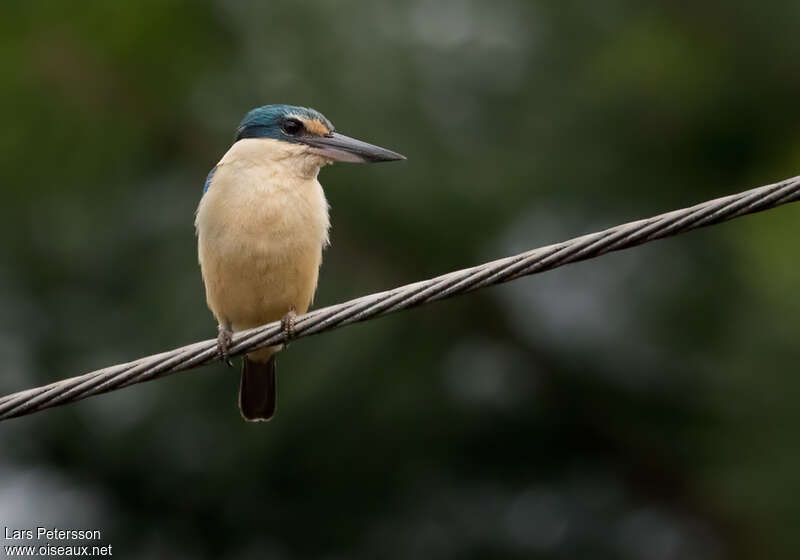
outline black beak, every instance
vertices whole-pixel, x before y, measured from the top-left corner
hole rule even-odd
[[[386,161],[406,160],[406,156],[335,132],[325,136],[307,136],[302,138],[302,142],[312,147],[312,151],[324,157],[336,162],[370,163]]]

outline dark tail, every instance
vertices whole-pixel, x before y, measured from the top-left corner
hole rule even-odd
[[[275,364],[276,358],[273,354],[267,362],[256,362],[244,356],[239,396],[239,405],[242,416],[247,421],[269,421],[275,413],[276,405],[276,369]]]

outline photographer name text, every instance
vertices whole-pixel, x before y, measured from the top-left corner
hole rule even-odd
[[[85,530],[65,529],[41,527],[36,527],[32,529],[17,529],[4,527],[4,535],[7,540],[46,540],[50,541],[69,540],[102,540],[101,530]]]

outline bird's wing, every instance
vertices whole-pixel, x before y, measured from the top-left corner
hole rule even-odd
[[[209,188],[214,175],[217,169],[216,165],[209,173],[207,176],[204,186],[203,191],[203,196]]]

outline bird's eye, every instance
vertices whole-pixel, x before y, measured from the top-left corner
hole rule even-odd
[[[298,134],[304,129],[303,124],[299,120],[295,119],[288,119],[282,122],[281,127],[284,133],[293,136]]]

